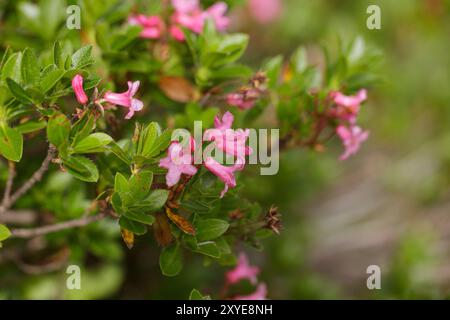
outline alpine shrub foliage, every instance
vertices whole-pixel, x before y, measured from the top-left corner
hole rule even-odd
[[[249,129],[266,122],[265,128],[280,128],[279,153],[294,148],[310,148],[321,152],[333,136],[341,140],[345,149],[343,160],[356,152],[369,133],[357,126],[357,116],[376,78],[371,72],[379,58],[374,50],[367,50],[362,38],[326,48],[320,64],[309,64],[307,50],[302,47],[287,57],[279,56],[268,58],[262,65],[246,64],[241,61],[250,40],[247,34],[227,32],[231,26],[230,14],[242,1],[117,1],[82,0],[77,2],[40,0],[36,2],[16,1],[2,2],[0,82],[0,153],[3,159],[1,168],[4,194],[0,207],[0,240],[4,251],[19,252],[20,258],[41,266],[49,258],[57,271],[70,262],[82,264],[92,256],[105,264],[122,259],[122,242],[131,250],[137,239],[147,233],[154,234],[144,238],[160,247],[159,264],[163,275],[176,276],[183,268],[183,259],[187,250],[223,265],[234,265],[237,261],[236,245],[242,242],[258,247],[260,239],[280,232],[280,217],[275,208],[264,208],[244,197],[245,185],[239,181],[239,175],[258,174],[259,170],[248,170],[247,158],[254,150],[248,146]],[[231,164],[221,164],[212,156],[194,164],[194,150],[201,150],[213,143],[225,154],[235,158]],[[183,128],[193,133],[194,121],[202,121],[203,128],[213,132],[190,140],[173,140],[173,130]],[[66,27],[67,7],[74,4],[80,7],[80,30]],[[34,238],[43,238],[42,247],[26,245]]]

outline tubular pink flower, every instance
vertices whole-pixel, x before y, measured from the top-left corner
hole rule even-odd
[[[340,156],[340,160],[346,160],[352,155],[357,153],[360,147],[361,143],[368,139],[369,133],[368,131],[364,131],[359,127],[353,125],[349,128],[340,124],[336,129],[338,135],[342,141],[345,148],[345,152]]]
[[[132,25],[140,25],[143,29],[140,35],[140,37],[148,39],[156,39],[160,38],[164,30],[164,23],[162,19],[158,16],[147,16],[140,14],[141,15],[136,15],[128,17],[128,23]]]
[[[249,263],[248,258],[245,253],[240,253],[238,263],[235,268],[227,272],[225,276],[227,283],[231,285],[237,283],[242,280],[249,280],[253,284],[257,284],[257,276],[260,272],[259,268],[255,266],[251,266]]]
[[[266,300],[267,298],[267,287],[265,283],[260,283],[257,287],[256,291],[253,293],[249,295],[243,296],[236,296],[232,299],[235,300]]]
[[[367,99],[367,89],[360,89],[356,95],[352,96],[347,96],[339,92],[332,92],[330,95],[333,100],[337,106],[331,111],[332,115],[340,119],[348,121],[353,124],[356,122],[356,119],[360,110],[360,104]]]
[[[83,88],[83,78],[80,74],[76,74],[72,80],[72,87],[76,96],[77,101],[81,104],[84,105],[88,102],[88,98]]]
[[[249,7],[250,13],[256,21],[262,24],[266,24],[274,21],[278,19],[282,12],[282,5],[281,0],[249,0]]]
[[[134,82],[128,81],[128,91],[121,93],[114,93],[109,91],[104,94],[103,100],[107,102],[115,105],[119,105],[123,107],[129,108],[129,112],[125,117],[125,119],[129,119],[133,116],[135,112],[143,109],[143,102],[137,99],[133,98],[140,86],[140,81],[136,81]]]
[[[192,142],[187,153],[179,142],[174,141],[171,144],[168,151],[168,156],[160,160],[159,166],[168,169],[168,173],[166,175],[166,182],[169,187],[176,185],[179,181],[182,174],[191,175],[189,176],[196,175],[197,169],[192,163],[192,158],[191,151],[193,147]]]
[[[226,184],[221,194],[221,199],[225,195],[229,188],[234,188],[236,185],[236,180],[234,174],[236,171],[240,171],[244,168],[245,160],[241,158],[237,158],[236,163],[232,166],[228,167],[220,164],[215,160],[211,157],[208,157],[204,162],[205,167],[214,174],[222,181]]]

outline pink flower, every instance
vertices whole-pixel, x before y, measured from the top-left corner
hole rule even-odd
[[[249,7],[250,13],[256,21],[262,24],[266,24],[274,21],[279,18],[282,12],[282,5],[281,0],[249,0]]]
[[[258,267],[250,265],[247,257],[244,253],[240,253],[238,263],[235,268],[227,272],[225,276],[228,284],[233,284],[237,283],[242,280],[249,280],[254,286],[257,282],[257,276],[260,271]]]
[[[198,34],[202,32],[206,20],[210,18],[215,22],[216,28],[220,31],[225,30],[229,24],[229,18],[225,16],[227,10],[227,6],[224,2],[219,2],[212,6],[207,10],[203,11],[199,4],[199,1],[193,0],[172,0],[172,4],[175,10],[171,18],[172,24],[169,29],[172,36],[178,41],[184,41],[185,37],[181,27],[184,27]]]
[[[251,154],[253,150],[250,147],[246,146],[247,139],[250,133],[249,129],[244,130],[240,129],[235,130],[231,129],[232,124],[234,120],[233,115],[229,112],[227,112],[223,115],[222,120],[217,116],[216,116],[214,121],[215,125],[215,129],[209,129],[205,131],[204,138],[205,141],[214,141],[217,147],[218,148],[228,154],[238,156],[239,158],[243,158],[247,155]]]
[[[228,111],[222,116],[222,119],[221,119],[217,116],[215,117],[214,122],[215,128],[220,130],[224,130],[229,129],[231,128],[234,121],[234,117],[233,114]]]
[[[189,176],[196,175],[197,169],[192,163],[192,158],[191,151],[193,147],[192,143],[188,150],[185,150],[179,142],[174,141],[171,144],[168,151],[168,156],[160,160],[159,166],[168,169],[168,172],[166,176],[166,182],[169,187],[176,185],[179,181],[182,174],[191,175]]]
[[[332,92],[330,95],[333,100],[337,106],[331,112],[333,116],[340,119],[348,121],[353,124],[355,123],[358,114],[360,110],[360,104],[367,99],[367,90],[361,89],[356,95],[352,96],[347,96],[339,92]]]
[[[143,106],[143,102],[137,99],[133,98],[140,86],[140,81],[136,81],[134,82],[128,81],[128,91],[121,93],[114,93],[109,91],[105,93],[105,94],[102,100],[115,105],[119,105],[123,107],[129,108],[129,111],[125,118],[125,119],[129,119],[133,116],[136,111],[142,110]]]
[[[267,288],[265,284],[266,283],[260,283],[257,287],[256,291],[253,293],[249,295],[243,296],[236,296],[232,299],[235,300],[266,300],[267,298]]]
[[[170,33],[174,39],[180,42],[184,41],[185,40],[185,36],[182,30],[179,26],[175,25],[171,25],[169,31]]]
[[[72,87],[76,96],[77,101],[81,104],[84,105],[88,102],[88,98],[83,88],[83,78],[80,74],[76,74],[72,80]]]
[[[185,13],[189,13],[195,10],[199,9],[199,1],[197,0],[172,0],[172,5],[175,9],[178,12]]]
[[[340,160],[345,160],[352,155],[356,153],[359,149],[361,143],[368,139],[369,133],[368,131],[364,131],[359,127],[353,125],[349,128],[340,124],[336,129],[338,135],[342,141],[345,148],[345,152],[340,156]]]
[[[237,158],[236,163],[232,166],[227,167],[220,164],[215,160],[211,157],[208,157],[204,162],[205,167],[214,174],[222,181],[226,184],[222,192],[220,197],[222,198],[228,190],[230,188],[234,188],[236,185],[236,180],[234,175],[235,171],[240,171],[244,168],[245,162],[243,158]]]
[[[249,91],[245,94],[241,92],[231,93],[227,95],[227,103],[232,106],[235,106],[242,110],[251,109],[255,105],[256,99],[256,92],[254,93]]]
[[[230,21],[231,20],[227,17],[225,15],[228,8],[226,3],[222,2],[218,2],[206,10],[206,18],[211,18],[214,22],[217,29],[217,30],[221,31],[225,31],[229,25]]]
[[[141,15],[130,16],[127,21],[132,25],[140,25],[143,29],[139,37],[150,39],[156,39],[160,38],[163,32],[164,28],[164,23],[162,19],[158,16],[147,16],[140,14]]]

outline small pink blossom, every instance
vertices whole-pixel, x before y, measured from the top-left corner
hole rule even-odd
[[[171,17],[171,24],[169,31],[174,38],[178,41],[184,41],[185,37],[181,27],[187,28],[195,33],[200,34],[203,30],[206,19],[212,19],[219,31],[223,31],[229,26],[229,18],[225,16],[227,9],[226,3],[218,2],[206,10],[202,10],[198,1],[190,0],[172,0],[172,4],[175,10]]]
[[[239,129],[235,130],[231,129],[232,124],[234,120],[233,116],[230,112],[226,112],[223,116],[221,121],[217,115],[214,121],[215,123],[215,129],[209,129],[205,131],[204,138],[205,141],[214,141],[217,148],[221,150],[230,155],[239,156],[237,157],[243,158],[247,155],[249,155],[254,151],[249,147],[245,145],[250,134],[250,129]]]
[[[170,26],[169,31],[172,37],[176,40],[180,42],[182,42],[185,40],[185,36],[182,30],[179,26],[175,25],[171,25],[173,26]]]
[[[249,7],[250,13],[256,21],[262,24],[266,24],[272,22],[276,20],[281,16],[282,10],[282,5],[281,0],[249,0]]]
[[[72,87],[76,96],[77,101],[81,104],[84,105],[88,102],[88,98],[83,88],[83,78],[80,74],[76,74],[72,80]]]
[[[222,181],[226,184],[220,196],[222,199],[229,188],[234,188],[236,185],[236,180],[234,174],[237,171],[241,171],[244,167],[246,161],[242,158],[237,158],[236,163],[232,166],[224,166],[220,164],[214,159],[212,157],[208,157],[204,162],[205,167],[214,174]]]
[[[250,109],[254,107],[256,100],[255,98],[246,96],[248,95],[240,92],[234,92],[236,93],[231,93],[227,95],[227,103],[232,106],[238,107],[239,109],[244,110]]]
[[[345,148],[345,152],[340,156],[340,160],[344,160],[348,159],[351,155],[355,154],[359,150],[361,143],[368,139],[369,133],[368,131],[363,131],[360,127],[353,125],[349,127],[344,126],[340,125],[335,129],[338,135],[342,141]]]
[[[228,8],[226,3],[222,2],[218,2],[207,9],[205,13],[206,14],[206,18],[211,18],[214,22],[217,29],[217,30],[221,31],[225,31],[228,27],[230,23],[230,19],[226,16],[226,13]]]
[[[260,272],[259,268],[255,266],[251,266],[249,263],[248,258],[245,253],[240,253],[238,263],[235,268],[227,272],[225,276],[227,283],[231,285],[239,282],[242,280],[249,280],[252,284],[256,285],[257,281],[257,276]]]
[[[189,176],[196,175],[197,169],[192,163],[193,157],[192,159],[191,151],[193,147],[192,143],[188,150],[185,150],[179,142],[174,141],[171,144],[168,151],[168,156],[160,160],[159,166],[168,169],[168,173],[166,175],[166,182],[169,187],[176,185],[179,181],[182,174],[191,175]]]
[[[243,296],[236,296],[232,299],[235,300],[266,300],[267,298],[267,287],[265,283],[260,283],[257,287],[256,291],[253,293],[249,295]]]
[[[221,130],[231,129],[232,125],[234,121],[234,117],[232,113],[228,111],[222,116],[222,119],[221,119],[217,116],[215,117],[214,122],[215,128]]]
[[[140,25],[143,29],[141,33],[140,32],[140,37],[148,39],[156,39],[160,38],[164,30],[164,23],[162,19],[158,16],[147,16],[141,14],[137,15],[131,16],[128,19],[129,24],[134,25]]]
[[[353,124],[355,123],[360,110],[360,104],[367,99],[367,89],[360,89],[356,95],[351,96],[347,96],[339,92],[332,92],[330,95],[334,102],[335,102],[336,106],[335,108],[331,110],[332,115],[340,119],[348,121]]]
[[[172,5],[175,9],[178,12],[185,13],[189,13],[194,11],[195,10],[199,9],[199,0],[172,0]]]
[[[135,112],[143,109],[143,102],[137,99],[133,98],[140,86],[140,81],[136,81],[134,82],[128,81],[128,91],[121,93],[106,92],[101,102],[105,101],[112,104],[117,105],[124,107],[129,108],[129,111],[124,119],[129,119],[133,116]]]

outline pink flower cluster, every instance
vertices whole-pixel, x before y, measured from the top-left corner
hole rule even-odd
[[[170,18],[169,34],[175,39],[180,42],[186,40],[182,28],[185,28],[199,34],[202,32],[205,22],[210,18],[215,24],[217,30],[224,31],[230,23],[229,18],[225,15],[227,10],[227,4],[223,2],[219,2],[204,10],[201,8],[199,0],[172,0],[172,5],[175,11]],[[164,33],[166,28],[164,22],[160,16],[148,16],[140,14],[128,17],[128,23],[132,25],[140,25],[143,29],[139,37],[149,39],[159,39]]]
[[[128,23],[131,25],[137,25],[142,27],[143,29],[140,35],[141,38],[150,39],[159,39],[164,32],[165,28],[164,22],[161,17],[157,16],[147,16],[140,14],[136,15],[128,17]]]
[[[198,0],[172,0],[172,4],[175,10],[175,11],[171,17],[171,25],[169,30],[173,38],[179,41],[184,41],[185,37],[181,27],[186,28],[198,34],[202,32],[205,22],[209,19],[215,22],[216,30],[223,31],[229,26],[229,18],[225,16],[227,9],[227,4],[223,2],[219,2],[204,10],[203,11]]]
[[[340,160],[346,160],[352,155],[357,153],[360,147],[361,143],[368,139],[369,133],[368,131],[364,131],[358,126],[356,124],[357,117],[360,111],[360,106],[367,98],[367,90],[362,89],[352,96],[347,96],[340,92],[331,92],[330,96],[334,103],[335,104],[330,111],[331,115],[342,122],[337,126],[336,131],[345,148],[344,153],[340,156]]]
[[[226,285],[232,285],[244,280],[250,281],[252,285],[257,285],[257,288],[255,292],[249,295],[237,296],[234,297],[233,300],[265,300],[267,295],[267,288],[264,282],[258,284],[257,277],[260,271],[258,267],[250,265],[247,256],[242,252],[239,257],[238,263],[235,268],[229,271],[225,275],[226,281]]]
[[[243,170],[245,163],[245,156],[252,153],[252,149],[246,145],[247,139],[249,135],[249,130],[238,129],[236,130],[231,129],[234,118],[230,112],[226,112],[221,119],[216,115],[214,129],[208,129],[203,136],[203,141],[214,142],[216,147],[220,150],[229,155],[236,156],[236,162],[231,166],[225,166],[216,161],[213,157],[208,157],[203,161],[203,165],[226,185],[221,193],[222,198],[229,189],[236,187],[236,183],[235,172]],[[168,169],[166,177],[166,182],[169,187],[177,184],[182,174],[193,176],[197,172],[196,168],[192,165],[193,159],[191,154],[195,149],[193,141],[189,148],[182,149],[178,142],[173,142],[168,152],[168,156],[160,160],[159,166]]]
[[[103,99],[98,99],[94,102],[101,107],[104,102],[111,105],[118,105],[123,107],[128,108],[128,112],[124,119],[131,119],[136,111],[139,111],[143,109],[143,102],[133,97],[138,91],[140,85],[139,81],[132,82],[128,80],[128,90],[122,93],[115,93],[108,91],[104,94]],[[78,74],[72,79],[72,87],[75,93],[78,102],[84,105],[89,101],[84,91],[83,86],[83,77]]]

